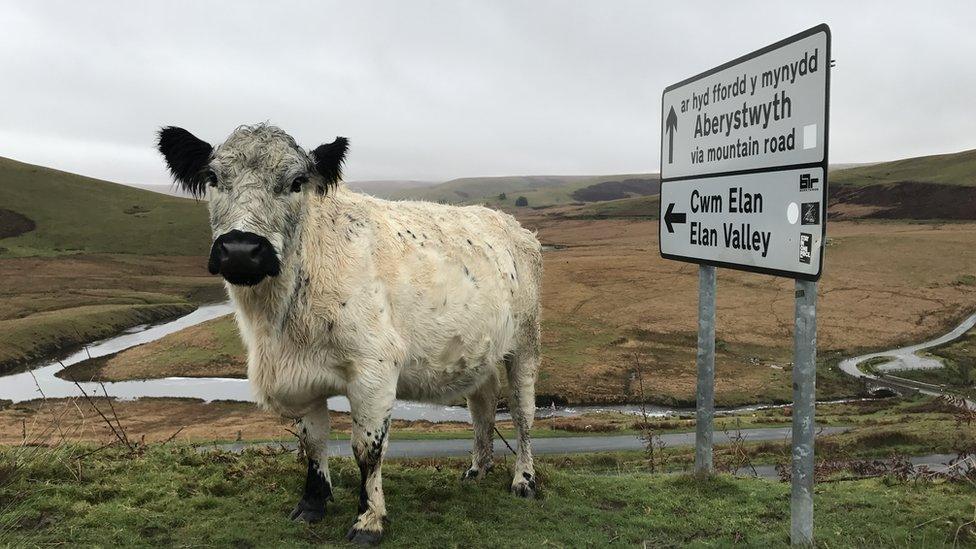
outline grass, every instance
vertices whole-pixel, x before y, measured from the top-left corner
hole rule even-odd
[[[345,545],[344,534],[354,519],[358,493],[358,470],[350,459],[331,460],[335,499],[322,523],[306,527],[285,518],[300,494],[305,468],[292,455],[272,452],[200,453],[189,447],[155,446],[134,457],[111,448],[79,460],[74,458],[90,448],[69,446],[57,449],[42,458],[13,463],[14,449],[0,450],[5,478],[0,483],[0,545],[71,545],[304,547],[322,545]],[[509,472],[504,464],[479,485],[458,482],[463,460],[418,460],[387,463],[384,467],[384,485],[390,519],[384,547],[473,547],[686,546],[785,546],[789,539],[789,485],[781,482],[720,476],[700,481],[686,476],[596,472],[587,468],[607,463],[603,456],[594,456],[588,465],[582,460],[566,468],[557,457],[540,459],[538,470],[543,498],[531,502],[508,495]],[[952,483],[900,483],[882,479],[820,483],[815,492],[815,539],[827,547],[938,546],[973,543],[973,493],[970,486]]]
[[[976,445],[976,431],[958,424],[953,412],[931,397],[908,398],[821,404],[817,410],[817,424],[823,426],[843,427],[847,432],[822,439],[824,446],[818,450],[818,456],[867,456],[881,456],[895,449],[915,455],[937,452],[951,453]],[[101,397],[93,402],[102,410],[113,409],[132,440],[164,441],[178,431],[178,442],[204,444],[214,441],[236,441],[263,442],[294,439],[291,422],[247,402],[217,401],[208,403],[195,399],[155,398],[115,401],[111,406]],[[0,406],[0,444],[22,444],[26,433],[29,443],[49,442],[44,428],[58,417],[59,430],[72,442],[100,442],[107,434],[92,403],[67,399],[38,400]],[[590,412],[573,418],[537,418],[531,436],[539,438],[609,435],[616,436],[636,436],[644,431],[644,423],[639,415],[616,412]],[[763,428],[789,427],[792,421],[791,407],[784,407],[717,415],[714,424],[715,432]],[[451,439],[470,439],[473,433],[469,424],[394,420],[391,432],[392,440]],[[645,427],[657,434],[692,432],[695,428],[694,414],[690,412],[675,416],[649,418]],[[331,439],[347,440],[351,429],[350,414],[333,411]],[[768,442],[758,445],[754,457],[773,460],[789,452]],[[515,440],[511,420],[498,420],[497,427],[508,441]],[[691,460],[689,448],[675,450],[686,462]],[[866,446],[859,438],[863,436],[874,441]]]
[[[660,212],[660,195],[651,195],[600,202],[588,204],[566,213],[565,216],[571,218],[595,219],[612,218],[629,218],[658,219]]]
[[[100,450],[94,444],[62,444],[55,446],[0,446],[0,545],[134,545],[281,546],[344,545],[343,535],[354,519],[358,493],[358,469],[351,459],[330,459],[335,498],[323,523],[307,527],[285,519],[300,493],[305,469],[292,453],[256,448],[239,455],[199,449],[185,444],[152,444],[130,453],[115,446]],[[699,480],[680,474],[646,474],[646,455],[639,451],[536,456],[543,497],[536,501],[517,500],[508,494],[512,458],[504,456],[488,479],[476,485],[458,482],[466,458],[389,459],[383,469],[390,520],[385,547],[616,546],[784,546],[788,543],[789,485],[781,482],[724,476]],[[817,544],[829,547],[943,546],[976,544],[973,521],[976,495],[965,481],[900,480],[894,476],[849,481],[860,469],[833,469],[821,476],[815,492]],[[817,437],[817,459],[825,461],[955,452],[959,448],[976,446],[976,426],[956,423],[956,413],[936,398],[915,397],[822,405],[817,413],[822,422],[852,425],[851,432]],[[788,463],[790,451],[785,440],[718,446],[714,458],[718,468],[733,466],[742,455],[755,465]],[[790,422],[788,408],[717,419],[717,430]],[[687,471],[694,459],[692,446],[661,449],[668,470]],[[655,420],[652,428],[661,432],[687,429],[680,419]]]
[[[634,331],[624,336],[613,327],[591,319],[563,317],[543,320],[543,366],[535,389],[540,403],[545,406],[552,400],[562,403],[634,402],[640,399],[632,367],[620,372],[588,372],[588,364],[599,364],[610,355],[626,354],[630,348],[621,348],[621,339],[647,347],[652,364],[645,364],[648,387],[644,400],[650,404],[687,407],[695,406],[694,386],[674,386],[670,383],[671,375],[685,370],[684,355],[694,347],[694,340],[681,336]],[[117,381],[175,376],[194,377],[246,377],[245,353],[232,316],[225,316],[169,335],[159,340],[114,355],[72,365],[65,373],[65,377],[89,380]],[[768,355],[768,350],[752,345],[732,345],[719,343],[720,374],[723,379],[741,378],[719,387],[716,402],[718,406],[736,406],[758,402],[769,403],[785,403],[792,399],[789,369],[776,370],[772,375],[779,383],[768,383],[769,377],[755,366],[743,373],[727,370],[729,363],[748,363],[750,357]],[[819,361],[818,388],[821,399],[835,399],[856,396],[859,390],[857,384],[836,372],[827,359]]]
[[[210,244],[210,233],[205,204],[191,200],[169,196],[51,169],[0,158],[0,204],[33,220],[37,226],[34,230],[17,236],[0,240],[0,257],[45,256],[84,253],[123,253],[143,255],[204,255]]]
[[[976,185],[976,149],[954,153],[911,158],[830,172],[830,184],[868,185],[892,183],[905,181],[937,183],[972,187]]]
[[[976,275],[969,274],[965,274],[957,277],[954,284],[965,286],[976,286]]]
[[[197,304],[225,299],[222,284],[204,271],[205,258],[189,256],[144,256],[92,254],[52,257],[0,259],[0,372],[72,349],[89,342],[111,336],[129,327],[182,315],[192,311]],[[38,273],[29,277],[21,276],[25,272]]]
[[[0,364],[15,364],[40,359],[119,332],[128,327],[188,314],[196,308],[193,304],[169,298],[168,302],[94,305],[89,305],[36,314],[22,319],[0,321],[0,330],[3,334],[0,349]]]
[[[207,277],[203,267],[211,239],[205,204],[6,159],[0,157],[0,205],[32,220],[35,229],[0,240],[0,372],[68,350],[87,342],[109,336],[134,325],[156,321],[188,313],[199,303],[224,299],[220,282]]]

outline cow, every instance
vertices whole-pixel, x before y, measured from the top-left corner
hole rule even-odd
[[[517,450],[511,492],[532,499],[537,489],[529,434],[535,411],[534,387],[540,360],[540,305],[542,261],[540,241],[508,214],[480,206],[452,206],[419,201],[389,201],[354,192],[340,182],[349,141],[341,136],[308,152],[283,130],[267,124],[240,126],[216,148],[179,127],[161,128],[156,142],[176,184],[186,192],[207,201],[213,240],[208,262],[209,273],[222,275],[247,352],[247,375],[256,401],[264,408],[295,420],[308,463],[304,492],[290,516],[294,520],[313,523],[322,519],[333,489],[326,457],[330,423],[327,397],[347,395],[351,407],[351,448],[361,473],[358,515],[346,538],[362,545],[380,542],[387,514],[380,475],[395,398],[448,404],[466,398],[474,429],[472,460],[461,479],[478,481],[492,469],[494,422],[502,369],[506,374],[509,407],[517,434]]]

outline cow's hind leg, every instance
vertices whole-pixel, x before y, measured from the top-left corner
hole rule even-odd
[[[493,435],[497,402],[498,382],[497,375],[493,372],[491,376],[472,394],[467,398],[468,406],[472,419],[474,434],[474,443],[471,467],[463,473],[462,480],[478,480],[482,478],[491,470],[493,463]]]
[[[289,516],[293,520],[311,523],[321,521],[325,514],[326,501],[333,501],[332,488],[328,465],[327,441],[330,429],[329,412],[327,406],[324,402],[321,407],[301,418],[297,424],[300,440],[307,458],[307,474],[302,498]]]
[[[383,456],[387,447],[392,408],[395,400],[396,372],[383,371],[378,368],[370,375],[360,374],[348,390],[352,420],[352,450],[361,474],[359,508],[359,514],[346,539],[358,544],[375,545],[382,539],[386,512],[381,471]]]
[[[525,342],[513,353],[507,357],[505,362],[509,387],[509,408],[517,432],[518,442],[514,476],[511,489],[515,495],[527,498],[535,497],[537,488],[531,447],[530,434],[535,412],[535,384],[539,363],[538,326],[525,335]]]

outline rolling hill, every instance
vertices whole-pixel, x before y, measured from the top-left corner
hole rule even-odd
[[[197,202],[6,159],[0,157],[0,373],[19,366],[116,333],[129,327],[189,313],[200,303],[225,299],[222,284],[205,270],[210,233],[205,204]]]
[[[525,196],[530,207],[546,206],[582,202],[618,199],[627,196],[639,196],[659,192],[659,177],[655,174],[632,174],[627,175],[579,176],[516,176],[460,178],[429,187],[399,190],[388,194],[389,199],[414,199],[456,204],[483,203],[492,206],[504,207],[513,205],[518,196]],[[499,198],[504,193],[505,199]]]
[[[976,149],[954,153],[916,157],[840,170],[831,173],[831,184],[859,186],[908,182],[933,183],[957,186],[976,187]]]
[[[830,174],[830,215],[834,218],[925,219],[970,220],[976,219],[976,149],[955,153],[911,158],[836,171]]]
[[[976,220],[976,149],[957,153],[911,158],[889,162],[866,164],[840,164],[831,166],[829,214],[832,219],[876,218],[881,219],[915,219]],[[599,218],[656,218],[658,214],[658,194],[657,192],[620,199],[586,204],[557,213],[564,217]],[[601,186],[600,184],[576,191],[576,195]]]
[[[79,253],[122,253],[144,255],[204,255],[210,245],[210,233],[205,204],[194,200],[170,196],[4,158],[0,160],[0,257],[46,256]]]

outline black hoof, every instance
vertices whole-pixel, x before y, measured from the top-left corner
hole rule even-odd
[[[383,535],[381,531],[376,531],[362,530],[352,527],[347,534],[346,539],[351,542],[358,545],[373,546],[378,545],[382,539]]]
[[[309,523],[316,523],[324,519],[325,513],[325,506],[323,505],[317,507],[303,500],[301,500],[290,514],[289,518],[294,521]]]
[[[461,478],[462,481],[476,481],[481,479],[487,476],[492,470],[492,466],[489,465],[481,469],[471,468],[462,473]]]
[[[529,499],[534,499],[537,494],[535,478],[527,473],[522,473],[526,481],[515,484],[512,487],[512,493],[518,497]]]

